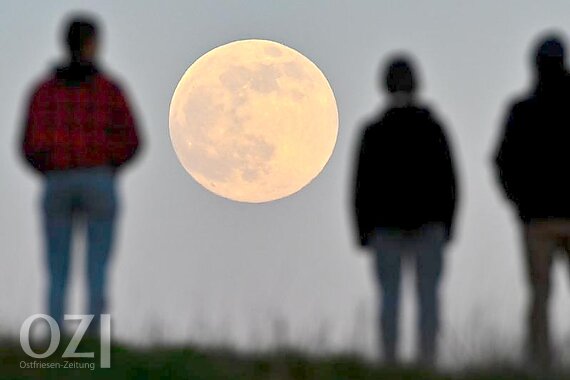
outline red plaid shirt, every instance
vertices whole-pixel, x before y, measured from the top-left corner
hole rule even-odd
[[[118,167],[128,161],[135,153],[139,145],[139,139],[133,117],[126,100],[119,88],[102,74],[98,72],[89,80],[72,86],[54,75],[39,86],[32,96],[26,121],[23,143],[23,152],[28,162],[40,172],[84,167],[105,166]]]

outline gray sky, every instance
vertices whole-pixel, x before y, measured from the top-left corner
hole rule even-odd
[[[486,342],[507,351],[519,342],[523,326],[526,294],[516,218],[498,191],[489,164],[507,99],[524,90],[529,79],[529,50],[535,37],[542,31],[567,25],[570,3],[563,1],[536,2],[532,1],[299,1],[67,1],[49,2],[37,1],[3,1],[0,10],[0,145],[1,200],[0,233],[3,246],[0,273],[0,328],[15,335],[23,319],[43,310],[44,274],[38,205],[42,182],[23,166],[17,146],[23,107],[31,85],[60,58],[61,22],[70,11],[89,10],[104,21],[104,64],[123,83],[137,109],[146,142],[144,153],[120,180],[123,214],[111,274],[111,300],[116,336],[138,343],[158,338],[170,341],[189,339],[206,343],[229,342],[248,349],[272,343],[279,319],[289,326],[285,337],[295,344],[314,349],[358,349],[368,354],[373,351],[376,293],[369,256],[354,245],[349,196],[353,153],[360,126],[382,103],[377,87],[378,64],[391,52],[405,50],[417,55],[425,90],[423,94],[447,124],[461,174],[462,196],[457,237],[448,250],[443,291],[446,359],[485,352],[479,345]],[[317,64],[329,80],[337,100],[340,122],[337,144],[331,160],[319,177],[298,194],[270,204],[240,204],[212,195],[195,182],[178,163],[168,136],[169,101],[182,74],[195,59],[218,45],[245,38],[270,39],[295,48]],[[565,321],[570,312],[568,268],[557,265],[552,311],[557,342],[570,341],[570,327]],[[76,252],[69,312],[82,312],[83,266],[80,252]],[[404,350],[409,355],[415,324],[411,297],[404,301]],[[413,284],[408,280],[405,295],[412,296]]]

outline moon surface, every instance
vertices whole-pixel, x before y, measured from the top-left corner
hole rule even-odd
[[[265,40],[242,40],[220,46],[203,55],[189,67],[176,87],[170,106],[169,123],[170,137],[178,159],[189,174],[200,184],[213,193],[235,201],[257,203],[273,201],[295,193],[307,185],[321,172],[333,152],[338,132],[338,112],[333,92],[326,78],[316,65],[297,51],[281,44]]]

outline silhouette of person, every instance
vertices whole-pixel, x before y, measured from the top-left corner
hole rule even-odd
[[[411,60],[404,56],[398,56],[389,62],[385,75],[385,87],[388,97],[388,105],[364,128],[357,161],[354,197],[354,208],[360,245],[370,248],[375,254],[375,270],[382,298],[380,306],[380,347],[388,364],[394,364],[397,360],[398,329],[401,265],[411,258],[415,264],[417,293],[419,300],[419,361],[422,365],[433,366],[437,357],[437,336],[439,328],[439,303],[438,290],[443,264],[443,252],[447,242],[451,239],[457,196],[457,187],[452,156],[442,125],[425,105],[421,105],[416,95],[418,84]]]
[[[116,179],[119,171],[136,153],[140,143],[134,119],[124,95],[117,84],[101,71],[97,62],[99,42],[97,24],[88,17],[80,17],[70,21],[65,39],[70,59],[64,65],[55,69],[34,89],[25,121],[22,148],[26,160],[43,178],[43,192],[42,205],[49,287],[48,292],[48,313],[62,326],[70,260],[70,248],[73,233],[79,222],[86,227],[87,247],[88,312],[94,315],[92,332],[97,331],[99,317],[106,309],[106,289],[108,265],[111,253],[119,202],[116,189]]]
[[[528,319],[527,353],[531,363],[540,367],[548,367],[551,363],[548,315],[548,301],[550,289],[550,272],[554,254],[558,249],[570,256],[570,183],[566,175],[568,171],[567,144],[570,139],[570,77],[565,67],[563,41],[555,36],[549,36],[540,41],[536,50],[534,66],[536,75],[535,84],[530,94],[513,102],[508,113],[495,161],[498,177],[506,196],[518,211],[522,224],[527,274],[531,292]]]

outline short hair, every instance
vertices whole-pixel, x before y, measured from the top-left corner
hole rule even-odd
[[[72,57],[78,57],[86,43],[97,36],[98,29],[96,23],[92,18],[82,16],[73,18],[69,23],[65,40],[67,46]]]
[[[386,89],[389,93],[402,92],[413,93],[417,87],[417,83],[414,72],[414,69],[410,59],[404,56],[398,56],[391,59],[388,64],[385,73],[385,85]]]

